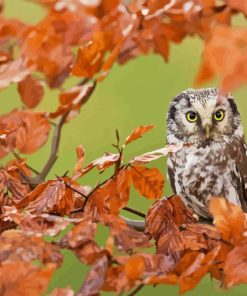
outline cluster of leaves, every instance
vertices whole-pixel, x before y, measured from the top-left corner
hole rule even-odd
[[[46,14],[40,22],[31,25],[16,19],[7,19],[4,15],[4,0],[0,0],[0,90],[15,84],[24,107],[0,116],[0,159],[11,153],[16,157],[0,168],[0,295],[40,295],[45,291],[54,271],[62,266],[63,258],[61,250],[66,249],[75,253],[81,263],[92,265],[91,270],[77,295],[98,295],[100,290],[122,293],[133,289],[132,296],[145,285],[178,284],[182,292],[192,289],[207,272],[219,280],[224,287],[246,282],[246,259],[245,216],[240,209],[220,198],[212,200],[210,208],[216,227],[199,223],[190,210],[186,208],[178,196],[162,199],[164,183],[163,175],[157,169],[146,166],[149,162],[186,147],[170,146],[134,157],[127,163],[123,162],[124,148],[154,126],[143,126],[136,128],[121,146],[117,135],[116,153],[109,153],[85,166],[84,161],[84,150],[82,146],[77,147],[78,161],[71,176],[58,176],[52,180],[45,179],[56,160],[63,125],[79,114],[81,108],[92,95],[97,84],[106,77],[115,63],[123,64],[142,54],[157,53],[167,62],[171,43],[179,43],[188,36],[199,36],[205,43],[202,64],[195,82],[201,83],[217,75],[220,79],[220,85],[223,90],[230,90],[246,82],[246,54],[247,34],[246,29],[231,27],[231,21],[234,14],[239,13],[247,14],[246,4],[241,0],[110,0],[29,0],[44,7]],[[31,154],[39,150],[47,141],[53,126],[54,131],[50,156],[39,173],[30,166],[22,154]],[[59,89],[59,104],[53,112],[36,112],[32,110],[40,103],[45,94],[45,87]],[[157,200],[147,215],[128,206],[131,185],[141,196]],[[101,172],[110,167],[114,170],[113,176],[94,187],[80,185],[79,181],[94,168]],[[109,235],[103,247],[96,242],[96,230],[100,223],[109,229]],[[125,210],[145,219],[145,223],[128,220],[120,215]],[[67,90],[63,83],[72,76],[82,79],[73,87]],[[73,289],[55,289],[51,295],[74,295]],[[156,246],[156,254],[144,250],[153,247],[153,240]],[[46,240],[56,236],[62,232],[64,237]]]
[[[192,211],[185,206],[179,196],[172,196],[168,198],[162,198],[164,183],[163,175],[155,168],[145,167],[148,162],[187,147],[170,146],[132,158],[128,163],[123,163],[124,150],[128,144],[139,138],[154,126],[142,126],[133,130],[121,147],[119,143],[119,136],[117,131],[117,154],[108,153],[84,166],[84,151],[81,145],[77,149],[78,160],[70,177],[64,176],[38,184],[31,183],[31,172],[23,159],[11,160],[0,172],[1,188],[0,243],[0,294],[4,295],[5,291],[14,295],[40,295],[47,287],[54,271],[63,264],[62,248],[73,252],[81,263],[92,266],[77,295],[98,295],[100,291],[115,291],[119,294],[134,289],[131,295],[135,294],[145,285],[169,284],[174,285],[178,284],[182,293],[194,288],[205,274],[209,273],[227,288],[237,284],[247,282],[245,262],[247,258],[246,245],[246,216],[238,206],[229,203],[223,198],[212,199],[209,206],[215,226],[199,223]],[[142,197],[157,199],[146,215],[127,206],[130,196],[130,189],[132,184]],[[101,172],[111,167],[114,167],[114,174],[108,179],[94,187],[79,185],[78,180],[95,168]],[[103,247],[96,242],[96,231],[100,223],[110,230]],[[120,215],[121,210],[131,212],[145,219],[140,227]],[[74,295],[72,288],[54,289],[51,295]],[[154,247],[153,242],[155,240],[156,254],[146,250]],[[36,265],[31,264],[35,259]]]

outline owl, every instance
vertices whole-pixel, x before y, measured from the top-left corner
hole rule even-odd
[[[178,152],[170,154],[168,158],[168,174],[173,191],[182,198],[186,205],[192,208],[201,218],[210,219],[211,217],[207,206],[211,197],[224,197],[230,202],[240,206],[247,213],[247,153],[245,141],[239,113],[233,98],[230,94],[222,95],[217,88],[207,88],[205,89],[189,89],[177,95],[171,102],[167,116],[167,144],[184,145]]]

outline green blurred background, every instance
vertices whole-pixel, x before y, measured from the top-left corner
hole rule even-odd
[[[156,55],[143,56],[129,62],[123,66],[115,65],[109,76],[97,88],[89,102],[83,107],[79,116],[64,127],[59,154],[59,158],[48,177],[53,178],[55,174],[61,175],[68,169],[72,170],[76,160],[75,148],[81,143],[86,150],[86,163],[100,156],[105,152],[115,152],[111,144],[115,142],[115,129],[118,128],[122,141],[128,135],[133,128],[140,125],[153,124],[157,127],[138,141],[129,145],[126,151],[126,158],[163,147],[165,143],[165,118],[169,103],[172,97],[182,90],[193,86],[193,81],[199,66],[203,46],[200,40],[193,38],[187,38],[182,44],[171,46],[169,63],[165,64],[162,58]],[[88,269],[77,260],[74,255],[69,252],[64,252],[65,260],[62,269],[56,271],[47,294],[55,287],[65,287],[70,285],[77,291],[82,284]],[[16,17],[30,23],[36,23],[42,18],[45,12],[39,6],[23,0],[5,0],[5,15],[10,18]],[[187,295],[238,295],[247,295],[247,290],[244,286],[225,291],[219,289],[216,282],[207,277],[203,280],[199,286]],[[0,93],[1,107],[1,114],[8,112],[14,108],[22,105],[16,90],[16,86],[14,85]],[[177,287],[159,286],[155,287],[145,287],[138,295],[177,295],[178,291]],[[46,110],[55,110],[58,103],[58,92],[47,89],[45,98],[36,109],[41,111]],[[242,121],[247,131],[247,108],[246,98],[247,88],[243,87],[234,93],[242,116]],[[50,149],[50,141],[40,151],[29,157],[29,164],[39,170],[48,157]],[[132,190],[131,195],[130,205],[145,212],[152,202],[145,199]],[[95,184],[97,180],[103,180],[107,175],[99,175],[93,172],[82,180],[82,184]],[[165,159],[153,162],[151,165],[159,168],[165,174],[166,168]],[[99,240],[104,244],[105,230],[100,227]],[[234,20],[235,24],[245,24],[244,18],[239,17]],[[71,78],[65,85],[70,88],[77,81]],[[170,187],[167,181],[165,188],[165,195],[170,193]],[[215,80],[210,86],[218,85]]]

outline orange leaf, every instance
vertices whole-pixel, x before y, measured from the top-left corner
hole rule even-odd
[[[17,262],[10,262],[2,263],[0,267],[0,295],[23,296],[30,295],[35,296],[39,296],[44,293],[48,286],[50,280],[52,276],[54,269],[52,265],[41,269],[41,268],[32,265],[31,263],[27,262],[15,261]]]
[[[36,79],[30,75],[28,75],[25,79],[19,82],[18,85],[18,91],[21,97],[23,103],[29,108],[35,108],[43,98],[44,92],[43,86],[40,81]]]
[[[42,146],[44,145],[48,138],[50,130],[50,124],[48,120],[43,113],[34,113],[26,111],[22,111],[24,112],[20,112],[21,119],[23,124],[18,128],[16,136],[16,146],[19,151],[26,154],[30,154],[38,150]]]
[[[235,285],[243,284],[247,283],[247,263],[246,265],[247,259],[247,240],[245,239],[242,243],[242,244],[236,247],[227,254],[226,261],[224,266],[225,280],[226,286],[229,288]]]
[[[72,180],[73,178],[73,180],[78,178],[80,176],[80,172],[82,168],[84,160],[85,152],[85,151],[82,145],[79,145],[76,149],[78,161],[75,166],[74,169]]]
[[[100,187],[91,195],[87,204],[85,208],[85,212],[90,213],[94,213],[93,209],[96,205],[98,211],[99,215],[106,214],[111,214],[118,215],[121,208],[122,208],[128,203],[130,191],[131,182],[131,178],[129,170],[122,169],[114,178],[107,181],[104,185]]]
[[[115,243],[118,249],[126,251],[131,250],[137,248],[145,248],[150,247],[150,244],[147,236],[141,232],[139,232],[129,227],[123,219],[119,217],[111,215],[105,215],[101,217],[101,219],[103,223],[110,227],[111,233],[114,237]]]
[[[29,75],[31,71],[31,69],[26,66],[22,59],[18,59],[18,60],[13,61],[0,65],[0,89],[3,88],[7,87],[12,83],[16,83],[22,81],[25,77]]]
[[[51,180],[39,185],[30,193],[23,199],[21,203],[17,204],[19,208],[27,205],[27,209],[32,213],[40,214],[41,213],[56,213],[61,215],[65,215],[70,213],[74,209],[75,201],[72,190],[65,185],[65,183],[58,180]],[[69,179],[68,177],[64,179],[69,183]]]
[[[231,242],[236,245],[240,243],[243,238],[244,234],[245,226],[245,216],[242,210],[238,206],[233,204],[229,202],[224,198],[214,198],[210,200],[209,207],[210,212],[214,219],[214,223],[216,227],[222,236],[223,239]]]
[[[139,138],[142,137],[143,134],[150,130],[154,128],[154,125],[149,125],[145,126],[141,126],[134,129],[131,134],[127,137],[125,141],[125,145],[126,145]]]
[[[84,296],[99,295],[99,290],[100,290],[104,283],[107,270],[108,266],[108,260],[106,256],[104,256],[98,260],[92,267],[87,276],[82,287],[81,287],[79,291],[78,296]]]
[[[136,166],[132,166],[130,171],[132,176],[133,182],[134,185],[139,194],[148,198],[155,199],[157,199],[161,197],[163,193],[164,183],[164,178],[163,176],[158,169],[154,168],[148,168]]]

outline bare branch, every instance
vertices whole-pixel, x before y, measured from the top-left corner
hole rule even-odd
[[[138,231],[143,232],[145,228],[145,222],[140,220],[135,220],[129,219],[123,216],[120,217],[126,222],[128,226]]]
[[[126,206],[122,209],[124,210],[134,214],[140,217],[145,218],[146,217],[145,213],[144,213],[140,211],[127,206]]]
[[[57,155],[59,147],[60,142],[61,132],[63,126],[66,120],[67,114],[68,116],[69,111],[64,114],[61,117],[55,128],[53,136],[51,148],[51,152],[49,157],[46,163],[40,173],[33,179],[34,183],[39,183],[43,182],[51,169],[56,161],[58,156]]]
[[[137,294],[144,286],[144,284],[141,284],[135,288],[128,296],[133,296]]]

